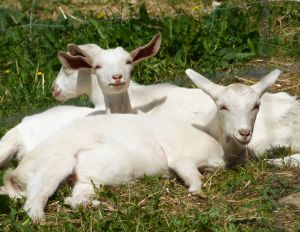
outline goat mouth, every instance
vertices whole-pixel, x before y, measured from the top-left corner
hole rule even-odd
[[[252,140],[251,139],[243,140],[239,139],[234,135],[233,134],[234,139],[239,143],[243,145],[245,145],[250,144],[248,143]]]
[[[237,141],[243,145],[245,145],[249,144],[250,141],[239,141],[241,140]]]
[[[110,83],[107,85],[111,86],[116,87],[124,86],[126,83],[124,82],[122,83]]]

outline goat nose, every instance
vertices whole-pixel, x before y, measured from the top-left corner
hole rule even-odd
[[[120,80],[122,78],[122,74],[115,74],[111,76],[113,77],[112,78],[115,80]]]
[[[239,134],[243,137],[248,137],[251,133],[252,132],[248,129],[242,129],[238,130]]]

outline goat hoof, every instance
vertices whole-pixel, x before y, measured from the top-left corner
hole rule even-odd
[[[33,223],[40,224],[45,222],[46,220],[45,214],[44,214],[43,210],[41,210],[35,209],[35,210],[31,208],[32,209],[27,210],[27,213],[29,217],[32,221]],[[25,206],[24,209],[26,210]]]
[[[189,188],[189,192],[192,193],[201,193],[202,189],[201,190],[201,186],[190,186]]]
[[[67,205],[71,205],[71,199],[73,198],[69,197],[65,197],[67,198],[64,198],[64,204]]]
[[[101,203],[100,201],[96,200],[92,200],[91,203],[92,206],[95,207],[99,207]]]

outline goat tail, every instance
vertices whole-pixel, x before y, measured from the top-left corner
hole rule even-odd
[[[19,134],[17,129],[16,128],[12,128],[14,129],[9,130],[2,138],[0,141],[0,167],[3,167],[7,165],[13,158],[17,152],[18,151],[19,143],[18,145],[19,139]]]
[[[19,177],[15,171],[11,169],[8,169],[5,174],[4,177],[4,186],[1,187],[0,192],[2,194],[6,194],[10,196],[8,197],[15,198],[20,198],[24,196],[25,195],[26,185],[22,180],[22,178],[19,178]]]

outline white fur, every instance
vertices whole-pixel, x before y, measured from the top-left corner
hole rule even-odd
[[[77,70],[62,66],[57,76],[52,85],[52,93],[53,97],[59,101],[64,102],[72,98],[76,98],[82,95],[86,94],[95,107],[96,108],[104,108],[104,100],[102,92],[98,84],[96,79],[90,79],[91,74],[91,70]],[[77,46],[83,51],[90,57],[93,58],[98,53],[102,51],[102,50],[98,45],[94,44],[86,44]]]
[[[254,150],[256,155],[260,155],[268,149],[278,146],[291,146],[297,152],[299,152],[300,126],[299,116],[300,112],[300,103],[295,97],[283,92],[273,94],[269,93],[264,93],[260,100],[261,105],[255,122],[253,134],[246,139],[252,138],[249,147]],[[208,122],[212,119],[216,111],[216,107],[213,101],[204,93],[189,89],[177,87],[172,85],[160,84],[146,86],[137,84],[131,80],[128,92],[133,108],[146,112],[151,109],[150,113],[154,114],[159,113],[169,112],[173,114],[178,111],[177,115],[184,115],[184,112],[193,112],[198,118],[197,122],[201,127],[206,126]],[[238,113],[232,115],[232,120],[238,122],[242,119],[240,109],[245,107],[250,97],[246,97],[241,91],[235,98],[236,91],[231,91],[232,98],[238,99],[235,106]],[[92,74],[90,78],[83,79],[88,83],[95,82],[96,77]],[[63,73],[57,77],[57,80],[66,76],[69,78],[75,78],[78,76],[67,76],[67,73]],[[81,87],[73,85],[68,87],[74,92]],[[237,129],[234,136],[241,139]],[[213,90],[219,89],[214,84]],[[100,95],[100,89],[99,92],[94,95]],[[70,94],[67,98],[73,98]],[[252,117],[250,121],[254,122]],[[245,125],[242,127],[250,127]],[[219,91],[213,91],[216,93]],[[232,134],[232,132],[227,133]]]
[[[270,164],[275,165],[280,167],[284,166],[299,167],[300,167],[300,154],[292,154],[294,155],[284,157],[282,158],[267,159],[267,162]]]
[[[78,203],[90,203],[93,188],[91,181],[97,185],[104,184],[114,184],[127,183],[141,177],[145,174],[153,174],[164,173],[168,167],[172,169],[181,177],[192,192],[201,190],[202,184],[198,167],[215,168],[223,164],[223,150],[217,141],[183,120],[170,117],[154,117],[148,114],[136,115],[115,115],[106,115],[90,116],[80,119],[64,128],[57,134],[41,144],[24,157],[18,167],[5,175],[5,186],[2,191],[8,193],[13,197],[24,194],[28,197],[24,207],[33,220],[39,220],[44,218],[43,209],[49,197],[56,189],[61,181],[75,171],[78,181],[71,198],[67,198],[66,202],[75,207]],[[15,189],[15,193],[11,193],[11,189]]]
[[[88,74],[94,74],[95,78],[89,80],[89,83],[82,80],[82,78],[79,79],[80,75],[68,75],[68,72],[64,77],[63,70],[53,83],[53,95],[61,98],[59,93],[64,89],[68,89],[64,93],[64,97],[65,99],[67,94],[70,98],[86,93],[90,96],[103,95],[107,113],[133,113],[132,107],[130,103],[127,91],[129,85],[131,72],[135,64],[136,64],[147,58],[154,56],[159,51],[161,40],[160,35],[156,35],[149,43],[130,52],[125,51],[121,46],[114,49],[103,49],[95,45],[90,49],[93,50],[92,55],[88,54],[79,46],[70,44],[68,45],[69,53],[59,52],[58,57],[65,69],[73,69],[83,71],[87,74],[85,78],[88,78]],[[99,84],[100,88],[93,89],[95,81]],[[72,76],[72,78],[65,78],[65,76]],[[70,86],[73,86],[73,91],[71,90]],[[93,86],[89,88],[85,86]],[[91,99],[94,101],[98,99]]]
[[[123,48],[119,47],[114,49],[105,50],[96,45],[90,44],[78,46],[74,45],[68,45],[69,53],[87,59],[95,60],[101,63],[102,68],[95,70],[99,83],[93,78],[91,84],[91,70],[73,70],[67,67],[67,62],[62,60],[63,65],[52,87],[52,94],[59,100],[63,101],[86,93],[94,104],[97,109],[93,109],[85,107],[65,106],[55,107],[42,113],[24,118],[21,123],[7,132],[2,138],[0,142],[0,166],[5,166],[15,155],[19,160],[34,147],[42,141],[52,136],[59,128],[75,120],[93,112],[98,113],[131,113],[132,111],[127,91],[130,78],[130,73],[133,67],[132,63],[127,65],[125,61],[133,59],[132,53],[140,58],[133,62],[137,63],[146,58],[154,55],[158,52],[160,44],[160,36],[155,36],[153,40],[145,46],[138,48],[131,53],[126,52]],[[124,81],[125,85],[112,87],[109,85],[113,80],[112,76],[115,74],[121,74]],[[144,55],[139,55],[139,49],[147,49],[147,46],[156,48],[151,53]],[[102,89],[105,94],[103,99]],[[105,112],[99,112],[104,108]],[[89,79],[89,81],[84,80]]]
[[[15,155],[18,160],[23,158],[31,149],[35,147],[42,141],[54,135],[57,130],[67,124],[75,120],[83,117],[95,111],[95,109],[84,107],[62,106],[58,106],[45,111],[41,113],[30,116],[25,117],[17,126],[11,129],[4,135],[0,141],[0,165],[5,166]]]
[[[222,145],[226,156],[232,154],[231,162],[244,160],[245,149],[245,145],[258,156],[268,149],[278,146],[291,146],[296,152],[300,151],[299,141],[300,139],[300,121],[299,117],[300,111],[300,102],[294,97],[282,92],[274,94],[267,93],[263,94],[276,80],[281,71],[277,70],[272,72],[256,84],[252,86],[247,86],[239,84],[235,84],[225,87],[214,84],[199,74],[190,69],[185,72],[194,82],[197,86],[207,92],[214,100],[218,109],[214,118],[207,127],[208,132],[216,138]],[[299,153],[295,155],[281,159],[268,160],[269,163],[279,165],[281,160],[281,164],[290,164],[296,166],[300,162]],[[250,131],[249,136],[242,136],[239,132],[240,129],[245,129]],[[260,103],[259,111],[254,106]]]
[[[206,124],[210,119],[209,115],[213,114],[215,110],[214,104],[210,97],[202,91],[180,87],[170,84],[163,84],[141,85],[131,80],[128,89],[128,94],[129,98],[122,98],[129,102],[134,112],[140,111],[145,113],[158,114],[164,114],[168,113],[171,115],[177,114],[178,115],[193,115],[197,117],[197,121],[201,119],[202,124]],[[54,82],[58,89],[68,88],[68,90],[64,96],[64,100],[79,96],[82,94],[87,94],[94,105],[99,105],[98,101],[93,101],[93,96],[98,96],[103,94],[97,83],[97,78],[95,74],[91,73],[90,78],[80,78],[80,73],[74,69],[72,75],[62,70],[61,71]],[[72,79],[73,85],[64,86],[64,79]],[[90,88],[93,92],[89,92],[84,86],[96,86],[99,88]],[[78,80],[81,79],[80,84],[78,86]]]

